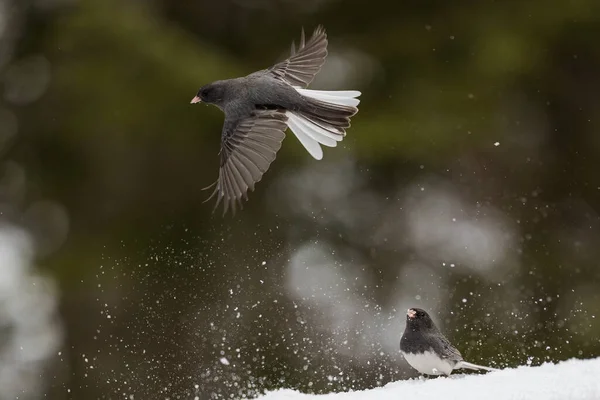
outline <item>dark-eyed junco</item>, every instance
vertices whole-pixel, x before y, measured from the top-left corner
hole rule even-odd
[[[230,207],[235,212],[236,203],[241,204],[241,198],[247,198],[247,190],[252,190],[275,158],[285,136],[285,130],[289,127],[304,147],[315,159],[320,160],[323,154],[320,144],[334,148],[343,139],[350,124],[350,118],[357,113],[359,91],[322,91],[305,89],[322,67],[327,55],[327,35],[320,25],[307,42],[303,31],[297,52],[293,43],[291,57],[271,67],[240,78],[217,81],[201,87],[190,103],[204,102],[216,105],[225,113],[225,119],[222,131],[219,178],[212,186],[217,185],[209,198],[217,196],[217,205],[224,201],[224,215]]]
[[[406,327],[400,342],[400,350],[407,362],[421,374],[434,375],[450,375],[453,370],[463,368],[475,370],[482,370],[493,371],[497,369],[477,365],[464,361],[460,353],[438,329],[426,311],[418,308],[412,308],[407,310]]]

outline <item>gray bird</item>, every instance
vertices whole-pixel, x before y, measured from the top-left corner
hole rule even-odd
[[[220,165],[219,178],[212,185],[216,187],[207,201],[217,196],[216,208],[222,200],[224,204],[223,216],[230,207],[235,214],[236,203],[241,206],[241,201],[262,177],[274,160],[289,127],[311,156],[318,160],[322,159],[323,153],[320,144],[333,148],[346,136],[346,129],[350,127],[350,118],[357,113],[359,91],[323,91],[306,89],[324,63],[327,53],[327,35],[320,25],[307,42],[303,31],[297,52],[293,43],[289,58],[267,69],[258,71],[244,77],[213,82],[200,88],[191,103],[207,103],[216,105],[224,112],[225,118],[221,136]]]
[[[474,364],[464,361],[461,354],[437,328],[427,312],[418,308],[412,308],[407,310],[406,327],[400,342],[400,350],[407,362],[421,374],[432,375],[444,375],[449,376],[453,370],[463,368],[475,370],[481,370],[494,371],[497,369]]]

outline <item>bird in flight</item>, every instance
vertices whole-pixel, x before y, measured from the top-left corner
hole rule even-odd
[[[248,200],[247,194],[262,177],[274,160],[284,138],[288,127],[312,157],[319,160],[324,156],[320,145],[334,147],[346,136],[346,129],[350,127],[350,118],[358,112],[360,92],[355,90],[332,91],[312,90],[307,88],[324,63],[327,53],[327,36],[323,27],[319,25],[307,42],[303,30],[297,51],[292,42],[291,56],[267,69],[261,70],[240,78],[216,81],[201,87],[190,103],[210,103],[220,108],[225,115],[221,138],[219,178],[208,188],[215,187],[207,201],[216,196],[215,210],[222,201],[224,205],[223,216],[230,208],[235,214],[236,204],[242,207],[242,199]]]

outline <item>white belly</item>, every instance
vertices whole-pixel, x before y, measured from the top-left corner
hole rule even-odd
[[[403,352],[402,353],[407,362],[420,373],[430,375],[450,375],[453,369],[452,364],[448,361],[440,358],[434,353],[427,351],[427,352],[416,354],[411,354]]]

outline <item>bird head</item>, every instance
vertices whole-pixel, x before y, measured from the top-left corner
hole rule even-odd
[[[224,97],[225,91],[225,87],[224,83],[220,81],[215,82],[211,83],[204,86],[199,89],[195,97],[191,100],[191,104],[195,104],[201,102],[210,104],[214,104],[218,106],[222,103]]]
[[[411,308],[407,310],[407,316],[406,320],[407,322],[407,326],[414,330],[432,329],[434,328],[434,324],[427,312],[419,308]]]

